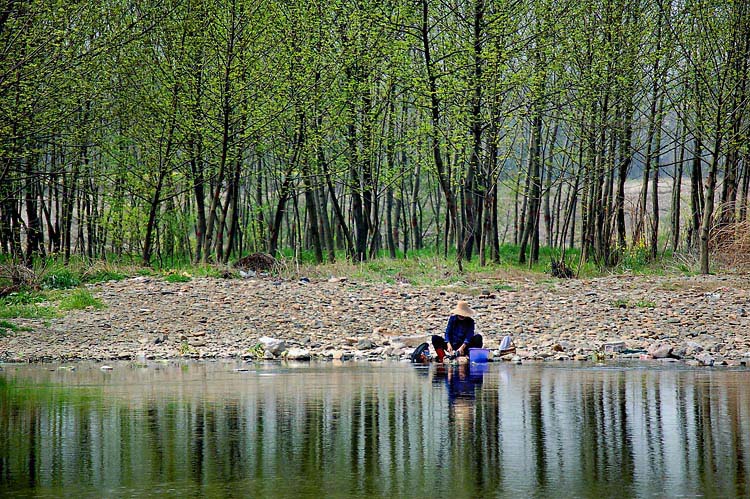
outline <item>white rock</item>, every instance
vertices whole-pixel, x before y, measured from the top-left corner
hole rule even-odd
[[[311,356],[309,351],[305,349],[299,348],[291,348],[286,351],[285,355],[286,359],[291,360],[309,360]]]
[[[700,365],[705,366],[709,366],[709,367],[714,365],[715,361],[714,357],[707,353],[702,353],[700,354],[695,356],[695,360],[699,362]]]
[[[671,353],[673,349],[671,345],[664,343],[657,343],[650,346],[648,352],[654,359],[667,358]]]
[[[276,356],[280,355],[286,348],[285,342],[279,339],[268,337],[262,337],[258,340],[263,346],[266,351]]]

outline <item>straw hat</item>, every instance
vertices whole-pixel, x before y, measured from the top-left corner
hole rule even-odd
[[[469,307],[468,302],[462,300],[458,301],[457,305],[451,312],[452,315],[459,315],[465,317],[472,317],[475,315],[475,311]]]

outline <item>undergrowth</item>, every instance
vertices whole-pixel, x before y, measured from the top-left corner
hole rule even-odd
[[[96,309],[100,309],[104,307],[103,303],[92,295],[91,292],[83,288],[79,288],[64,296],[59,303],[59,309],[64,311],[75,310],[83,310],[89,307]]]

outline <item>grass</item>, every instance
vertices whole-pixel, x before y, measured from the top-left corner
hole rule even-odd
[[[170,283],[182,283],[191,281],[191,276],[187,275],[183,273],[170,273],[165,276],[165,280]]]
[[[332,276],[347,277],[351,280],[364,282],[407,283],[419,286],[440,287],[444,286],[477,287],[499,291],[515,291],[514,281],[529,279],[539,282],[558,282],[549,276],[552,260],[561,258],[560,249],[541,247],[539,261],[532,265],[519,263],[519,246],[511,244],[500,245],[499,262],[488,262],[482,267],[476,254],[471,261],[463,261],[464,272],[459,271],[454,250],[445,255],[433,248],[409,251],[406,255],[399,250],[395,258],[390,258],[387,251],[382,251],[373,259],[363,262],[348,261],[343,251],[336,251],[336,263],[315,264],[312,251],[302,251],[297,262],[291,249],[282,250],[279,268],[270,273],[284,278],[295,279],[304,276],[311,278],[326,279]],[[193,264],[187,256],[159,260],[156,268],[140,267],[135,264],[137,257],[130,256],[120,257],[108,256],[106,261],[93,261],[74,256],[67,265],[52,257],[37,261],[35,266],[44,291],[73,289],[84,283],[98,283],[121,280],[131,276],[163,277],[169,283],[183,283],[197,277],[240,277],[236,270],[225,265]],[[669,275],[693,275],[695,266],[688,258],[667,253],[658,261],[651,261],[646,247],[636,246],[621,251],[619,264],[614,267],[601,267],[592,262],[580,262],[580,250],[574,248],[566,251],[565,262],[581,279],[614,274]],[[35,310],[5,312],[23,316],[48,313]]]
[[[90,291],[84,288],[77,288],[73,290],[47,290],[37,291],[25,290],[0,298],[0,319],[51,319],[59,316],[58,311],[81,310],[90,307],[101,310],[104,306],[101,301],[93,297]]]
[[[90,283],[97,283],[113,281],[120,281],[126,279],[127,275],[121,272],[109,270],[98,270],[88,274],[85,278],[85,282]]]
[[[198,353],[198,351],[193,347],[186,342],[182,342],[179,348],[179,353],[181,356],[194,355]]]
[[[646,300],[641,300],[633,302],[629,300],[623,299],[612,300],[611,305],[616,308],[631,308],[629,309],[638,308],[656,308],[656,303],[652,301]]]
[[[57,317],[57,312],[55,308],[51,306],[41,306],[36,304],[20,305],[5,305],[0,300],[0,319],[16,319],[21,318],[26,319],[49,318]]]
[[[454,250],[446,256],[431,249],[409,251],[405,259],[402,252],[397,252],[397,258],[390,258],[386,252],[380,252],[377,258],[360,263],[346,261],[345,254],[336,252],[337,263],[315,264],[312,253],[302,252],[299,263],[294,263],[289,252],[284,253],[285,259],[280,274],[285,277],[304,275],[309,277],[346,276],[357,280],[393,283],[408,282],[412,284],[442,286],[505,276],[538,280],[546,275],[548,279],[552,260],[560,260],[561,250],[541,246],[538,262],[532,265],[519,263],[520,246],[511,244],[505,244],[500,247],[499,263],[489,261],[483,267],[476,255],[471,261],[463,261],[464,273],[459,272]],[[671,253],[667,252],[661,260],[651,261],[646,248],[634,248],[623,251],[617,266],[604,267],[591,262],[580,262],[580,249],[566,249],[565,260],[568,267],[574,270],[578,277],[587,278],[616,274],[660,275],[671,274],[685,274],[690,272],[689,266],[683,262],[677,265]]]
[[[74,274],[70,269],[63,268],[61,269],[57,269],[47,272],[42,280],[41,284],[43,289],[69,289],[77,287],[81,284],[80,276]]]
[[[6,336],[13,332],[26,331],[32,331],[32,328],[24,326],[19,326],[9,321],[5,320],[0,320],[0,336]]]
[[[96,298],[86,289],[81,288],[75,290],[63,298],[62,299],[59,304],[59,309],[64,311],[75,310],[83,310],[91,307],[95,309],[99,309],[104,308],[104,304]]]
[[[53,318],[57,316],[56,308],[52,306],[41,305],[48,300],[43,293],[37,293],[29,291],[21,291],[16,293],[12,293],[7,296],[0,298],[0,319],[15,319],[22,318],[26,319],[47,318]]]

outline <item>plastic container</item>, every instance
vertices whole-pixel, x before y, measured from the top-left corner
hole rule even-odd
[[[484,363],[488,362],[489,358],[489,350],[482,348],[469,348],[469,358],[470,362],[475,363]]]

